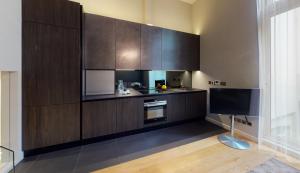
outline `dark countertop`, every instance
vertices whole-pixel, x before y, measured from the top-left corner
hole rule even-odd
[[[143,94],[134,89],[130,88],[129,87],[130,93],[131,94],[124,95],[120,94],[117,90],[115,94],[101,95],[95,95],[83,96],[82,101],[84,102],[101,100],[114,99],[122,98],[135,97],[141,97],[156,96],[174,94],[186,93],[201,92],[205,92],[206,90],[190,88],[180,89],[181,88],[172,89],[168,89],[168,90],[153,94]]]

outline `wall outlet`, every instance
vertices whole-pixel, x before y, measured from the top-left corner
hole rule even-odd
[[[226,82],[221,82],[220,85],[222,86],[226,86]]]
[[[215,84],[213,85],[220,85],[221,81],[217,80],[216,79],[213,83]]]
[[[209,86],[210,85],[219,86],[226,86],[227,85],[226,82],[224,82],[219,80],[216,80],[212,81],[208,81]]]

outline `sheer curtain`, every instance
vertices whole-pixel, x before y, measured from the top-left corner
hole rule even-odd
[[[300,0],[257,0],[258,12],[259,45],[260,55],[260,88],[262,89],[261,96],[261,102],[259,144],[268,144],[286,153],[300,158],[300,7]]]

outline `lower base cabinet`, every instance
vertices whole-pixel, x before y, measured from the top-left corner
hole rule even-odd
[[[167,96],[167,112],[168,122],[173,122],[180,121],[186,119],[186,114],[185,116],[186,108],[186,94],[172,94]]]
[[[204,92],[199,92],[184,94],[180,94],[168,95],[168,104],[167,108],[168,120],[169,122],[173,122],[185,120],[198,118],[203,119],[205,118],[207,111],[206,112],[207,100],[207,93],[203,91]]]
[[[24,128],[23,135],[23,149],[24,151],[51,146],[66,143],[80,140],[80,103],[76,104],[72,104],[54,105],[35,107],[24,107],[23,114],[23,124]]]
[[[205,119],[206,113],[207,113],[206,109],[207,103],[207,93],[205,92],[201,92],[197,93],[191,93],[186,95],[186,114],[187,118],[191,119],[196,118]]]
[[[82,131],[83,139],[85,139],[102,136],[112,134],[116,132],[116,119],[117,115],[116,108],[116,100],[103,100],[105,101],[88,102],[84,102],[82,106],[82,115],[83,113],[82,122]]]
[[[142,117],[143,119],[143,99],[141,98],[128,98],[124,99],[118,99],[117,102],[117,132],[124,132],[137,129],[140,128],[144,127],[143,126],[141,119]]]
[[[109,100],[82,102],[82,135],[83,139],[87,139],[97,137],[113,134],[125,132],[152,126],[153,125],[144,125],[144,97],[135,97],[131,98],[121,98]],[[172,94],[165,96],[167,100],[167,114],[168,122],[174,122],[196,118],[204,118],[206,114],[206,92],[194,92],[196,93],[178,94]],[[157,125],[161,123],[156,123]]]
[[[84,102],[82,105],[82,133],[83,139],[86,139],[108,135],[116,133],[124,132],[142,128],[141,120],[143,113],[143,98],[125,98],[123,99],[106,100],[98,101]]]

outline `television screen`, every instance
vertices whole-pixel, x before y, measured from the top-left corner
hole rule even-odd
[[[210,113],[219,114],[239,115],[258,116],[259,114],[259,89],[239,89],[217,88],[211,88],[210,91]]]

